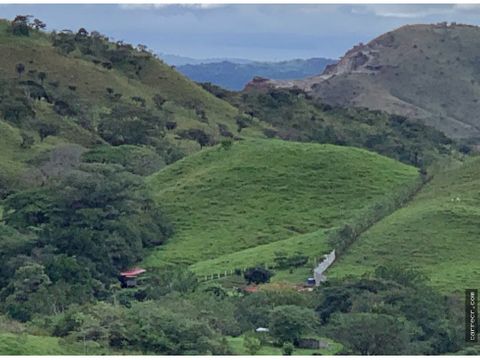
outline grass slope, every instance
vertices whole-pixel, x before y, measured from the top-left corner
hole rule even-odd
[[[406,268],[415,267],[424,272],[432,281],[433,285],[446,292],[480,287],[480,264],[478,257],[480,246],[478,239],[478,230],[480,226],[480,158],[473,158],[465,161],[464,165],[458,165],[438,174],[416,197],[408,206],[397,211],[373,226],[370,230],[363,234],[335,264],[329,271],[329,276],[342,277],[352,274],[362,274],[381,264],[398,263]]]
[[[227,103],[215,97],[161,61],[151,58],[145,61],[144,66],[136,77],[129,76],[120,68],[107,69],[94,63],[87,57],[76,51],[64,56],[50,44],[47,35],[33,31],[30,37],[13,36],[7,32],[8,23],[0,20],[0,52],[5,55],[0,58],[0,79],[14,79],[18,76],[15,70],[15,65],[22,62],[25,66],[25,78],[29,71],[44,71],[47,75],[46,82],[59,82],[58,89],[71,92],[79,99],[96,107],[111,106],[106,94],[106,88],[110,86],[114,91],[122,94],[122,99],[129,99],[133,96],[139,96],[145,99],[148,106],[153,106],[152,97],[158,94],[167,101],[166,105],[173,113],[179,124],[179,129],[188,127],[192,124],[200,128],[209,128],[212,132],[217,122],[225,122],[235,128],[234,117],[237,113],[236,109]],[[188,110],[183,104],[194,103],[200,104],[205,111],[211,124],[199,122],[193,111]],[[74,92],[67,86],[76,86]]]
[[[361,149],[328,145],[298,143],[275,140],[250,140],[235,143],[230,149],[226,150],[220,146],[206,150],[184,159],[151,176],[148,181],[154,197],[169,213],[176,228],[176,233],[167,244],[151,254],[144,263],[148,266],[154,266],[162,262],[181,262],[189,264],[212,259],[257,246],[287,239],[297,235],[338,226],[346,219],[360,213],[368,204],[417,178],[417,169]],[[248,253],[244,257],[251,257]]]
[[[294,236],[293,237],[258,246],[221,256],[214,259],[198,262],[191,266],[191,270],[200,275],[209,275],[222,272],[226,270],[229,271],[236,269],[241,269],[258,265],[267,265],[269,268],[274,266],[275,253],[281,251],[290,256],[298,252],[305,254],[311,254],[312,260],[315,258],[320,259],[322,255],[329,251],[329,246],[325,240],[324,230],[320,230],[311,233]],[[315,266],[311,262],[310,267]]]
[[[59,344],[59,339],[54,337],[42,336],[36,336],[24,334],[19,335],[10,333],[0,333],[0,354],[7,355],[70,355],[77,354],[77,352],[63,346]]]

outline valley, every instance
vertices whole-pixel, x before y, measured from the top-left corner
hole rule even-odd
[[[479,288],[478,233],[480,162],[477,153],[477,27],[453,24],[405,26],[352,49],[336,64],[329,64],[321,75],[295,80],[253,79],[242,91],[233,91],[208,83],[196,83],[165,63],[143,45],[134,46],[87,29],[48,32],[27,16],[0,21],[0,89],[0,273],[0,355],[248,355],[417,354],[434,355],[475,353],[480,350],[463,342],[463,288]],[[308,283],[315,266],[334,249],[337,257],[321,284]],[[393,333],[398,337],[387,341],[382,336]]]

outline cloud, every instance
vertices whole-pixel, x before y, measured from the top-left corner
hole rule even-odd
[[[356,6],[352,8],[352,14],[372,14],[380,17],[401,18],[424,18],[430,16],[451,14],[462,9],[455,5],[439,5],[441,4],[433,5],[410,5],[406,4],[402,5],[395,5],[370,5]]]
[[[188,10],[204,10],[217,8],[227,6],[223,4],[201,3],[197,4],[174,4],[156,3],[154,4],[119,4],[118,6],[123,10],[144,10],[159,9],[178,8]]]

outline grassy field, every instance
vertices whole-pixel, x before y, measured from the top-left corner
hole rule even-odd
[[[290,239],[309,252],[318,249],[313,255],[318,256],[326,247],[318,233],[314,235],[297,236],[341,225],[344,220],[358,214],[372,202],[406,184],[417,179],[417,169],[361,149],[328,145],[298,143],[275,140],[249,140],[235,143],[229,150],[219,146],[203,151],[176,163],[151,176],[147,181],[154,197],[169,213],[176,229],[176,233],[165,246],[160,247],[147,258],[144,265],[155,266],[163,262],[174,262],[192,264],[209,260],[213,262],[199,263],[195,269],[200,273],[206,272],[208,268],[219,269],[228,266],[248,265],[255,261],[270,262],[275,249],[293,251],[294,246],[286,245]],[[256,246],[265,246],[255,250]],[[265,244],[275,243],[279,246]]]
[[[78,353],[71,349],[59,344],[59,340],[58,338],[43,336],[36,336],[24,334],[19,335],[10,333],[0,333],[0,354],[9,355],[72,355]]]
[[[342,345],[331,340],[327,339],[321,339],[326,340],[329,344],[327,348],[323,349],[313,350],[315,349],[307,349],[295,348],[295,349],[292,355],[311,355],[315,354],[328,355],[334,355],[342,349]],[[249,355],[245,349],[243,343],[244,339],[243,335],[239,337],[227,337],[227,340],[235,356],[236,355]],[[268,345],[264,345],[259,351],[256,355],[282,355],[282,350],[280,347],[276,347]]]
[[[339,259],[329,271],[329,276],[338,278],[353,274],[360,274],[370,271],[376,266],[383,264],[396,263],[406,268],[414,267],[424,272],[431,280],[433,285],[446,292],[460,291],[466,288],[480,288],[480,264],[478,257],[480,246],[478,239],[478,230],[480,226],[480,158],[467,159],[464,164],[446,170],[438,174],[416,197],[408,206],[397,211],[376,224],[351,246],[344,256]]]
[[[190,269],[199,275],[208,275],[236,269],[240,269],[257,265],[266,265],[270,268],[275,265],[274,260],[277,252],[281,251],[288,256],[293,255],[297,252],[304,254],[311,254],[310,263],[310,269],[314,263],[312,262],[315,258],[320,259],[322,255],[329,251],[329,247],[325,241],[324,231],[320,230],[310,233],[296,236],[267,244],[257,246],[243,250],[218,257],[214,259],[202,261],[192,265]]]

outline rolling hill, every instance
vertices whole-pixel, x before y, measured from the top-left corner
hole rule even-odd
[[[340,226],[345,220],[358,214],[370,204],[401,187],[417,180],[419,171],[415,168],[361,149],[330,145],[308,144],[275,140],[248,140],[234,143],[230,149],[219,146],[198,153],[175,163],[148,178],[148,183],[154,198],[171,215],[176,231],[170,241],[146,258],[146,266],[155,266],[164,262],[192,264],[203,261],[213,261],[197,265],[200,273],[230,264],[239,266],[233,260],[240,258],[246,259],[245,266],[250,265],[257,246],[259,261],[270,262],[276,249],[294,251],[297,243],[299,251],[320,256],[328,246],[324,243],[322,233],[307,234]]]
[[[332,105],[367,107],[423,120],[453,138],[469,138],[474,142],[480,135],[479,103],[480,91],[479,63],[480,27],[467,25],[442,23],[434,25],[408,25],[382,35],[368,43],[357,45],[347,52],[336,65],[329,66],[321,75],[298,81],[270,81],[271,85],[281,87],[298,87]]]
[[[0,19],[0,51],[3,55],[0,59],[0,107],[1,147],[0,164],[4,170],[0,175],[0,193],[4,194],[18,187],[32,185],[23,181],[23,175],[36,167],[38,158],[62,144],[75,144],[88,149],[99,145],[128,146],[146,148],[157,153],[167,164],[198,150],[203,146],[215,143],[226,137],[239,136],[238,119],[242,114],[230,104],[214,96],[167,65],[148,52],[120,42],[112,43],[107,37],[96,32],[88,33],[85,29],[75,32],[48,33],[15,25],[21,29],[25,29],[26,33],[13,34],[13,23]],[[255,119],[244,115],[241,136],[263,136],[261,132],[263,126]]]
[[[246,84],[256,76],[274,79],[299,79],[314,75],[323,71],[327,65],[335,63],[335,60],[323,58],[312,58],[310,59],[298,59],[276,62],[258,62],[240,63],[233,61],[212,62],[197,64],[186,64],[177,67],[177,70],[189,78],[197,82],[209,82],[230,90],[240,90],[244,88]]]
[[[480,159],[477,157],[452,165],[437,175],[422,190],[409,205],[395,212],[376,224],[361,236],[335,264],[329,271],[330,276],[338,278],[355,274],[360,274],[370,271],[379,265],[393,263],[398,264],[404,268],[417,268],[430,278],[433,285],[447,293],[455,291],[463,291],[465,287],[475,288],[480,286],[480,266],[478,260],[480,249],[478,238],[480,196],[479,195]]]

